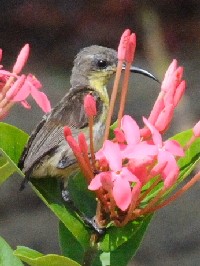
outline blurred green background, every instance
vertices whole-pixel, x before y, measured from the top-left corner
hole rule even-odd
[[[117,48],[120,36],[126,27],[137,33],[137,47],[134,65],[147,69],[162,80],[164,73],[172,59],[176,58],[185,69],[185,77],[188,86],[185,96],[177,110],[168,136],[193,126],[194,122],[199,120],[200,78],[199,72],[200,68],[200,1],[196,0],[185,1],[181,0],[144,1],[122,0],[71,0],[67,1],[63,0],[0,0],[0,46],[3,50],[3,59],[2,63],[7,70],[11,68],[19,51],[25,43],[29,43],[31,47],[31,54],[27,65],[24,70],[25,73],[31,72],[42,82],[45,92],[49,97],[53,105],[59,101],[70,87],[69,78],[74,56],[81,48],[94,44]],[[200,186],[198,184],[176,202],[158,212],[149,228],[142,245],[136,256],[130,264],[135,266],[156,265],[200,265],[200,216],[199,212],[200,198]],[[60,251],[57,239],[57,227],[58,221],[37,197],[28,186],[24,192],[19,192],[19,187],[21,180],[19,176],[13,176],[0,187],[0,235],[6,239],[14,248],[18,245],[24,245],[45,253],[55,253]],[[140,124],[142,115],[147,117],[160,90],[158,84],[147,78],[132,74],[126,110],[126,113],[131,114]],[[14,107],[5,122],[13,124],[30,133],[40,120],[43,114],[32,101],[32,111],[25,110],[19,105]],[[111,82],[108,87],[113,87]]]

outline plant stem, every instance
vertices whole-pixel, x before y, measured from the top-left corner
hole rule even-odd
[[[94,139],[93,132],[94,118],[95,117],[91,116],[89,118],[89,128],[90,144],[90,149],[91,159],[93,168],[93,172],[95,169],[95,161],[94,146]]]
[[[198,181],[200,180],[200,172],[199,172],[189,181],[180,189],[173,195],[164,201],[160,204],[156,206],[151,208],[150,210],[149,208],[149,212],[153,212],[159,209],[168,205],[172,202],[174,201],[184,193],[192,186]]]
[[[109,109],[107,117],[105,133],[104,138],[104,142],[107,138],[108,140],[110,125],[115,103],[117,95],[118,87],[121,74],[123,61],[119,60],[118,63],[117,67],[115,80],[114,83],[112,92],[111,97],[109,108]]]
[[[90,242],[91,246],[85,251],[84,255],[83,262],[82,266],[92,266],[92,264],[98,252],[97,243],[99,238],[99,234],[97,233],[93,233],[95,234],[92,234]]]
[[[121,93],[120,104],[118,115],[118,128],[120,128],[122,116],[123,116],[124,109],[127,95],[128,89],[128,84],[129,80],[130,72],[131,63],[127,63],[126,65],[124,77],[122,89]]]

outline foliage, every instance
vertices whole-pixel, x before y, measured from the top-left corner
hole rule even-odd
[[[50,210],[59,218],[59,236],[61,251],[62,255],[51,254],[45,255],[25,247],[18,247],[13,255],[10,247],[6,244],[5,240],[0,239],[0,244],[1,254],[5,254],[0,256],[2,266],[13,265],[23,265],[20,260],[24,261],[29,265],[47,265],[70,265],[74,266],[79,265],[83,265],[83,261],[91,260],[92,262],[88,265],[99,266],[112,265],[125,266],[131,258],[136,252],[141,242],[149,223],[152,219],[152,215],[148,215],[141,217],[129,223],[125,227],[118,228],[112,225],[108,226],[104,235],[99,238],[98,243],[93,243],[90,239],[94,236],[94,232],[81,221],[80,217],[71,209],[69,205],[62,200],[58,182],[54,179],[45,179],[41,180],[33,180],[32,185],[33,189]],[[0,143],[1,155],[0,160],[1,170],[0,182],[2,183],[15,172],[23,175],[16,165],[28,137],[26,133],[14,127],[0,122]],[[70,180],[69,189],[76,205],[82,212],[91,217],[95,214],[96,204],[94,193],[88,191],[85,181],[80,173]],[[179,165],[181,170],[180,175],[179,182],[183,181],[193,169],[200,157],[199,145],[200,141],[198,138],[188,150],[185,157],[179,160]],[[173,137],[182,145],[186,144],[192,134],[190,130],[179,134]]]

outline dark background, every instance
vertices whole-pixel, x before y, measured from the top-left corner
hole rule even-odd
[[[94,44],[117,48],[120,36],[126,27],[137,33],[137,47],[135,65],[145,68],[161,79],[167,67],[174,57],[178,60],[180,65],[184,66],[188,86],[186,94],[177,110],[169,135],[191,127],[199,118],[200,79],[199,74],[200,65],[199,61],[200,55],[200,2],[196,0],[185,1],[181,0],[143,1],[119,0],[101,0],[97,1],[81,0],[48,0],[22,0],[16,1],[0,0],[0,46],[3,50],[3,64],[5,69],[11,69],[19,50],[25,43],[29,43],[31,47],[31,55],[24,71],[26,73],[30,72],[36,75],[43,84],[44,91],[49,97],[53,105],[62,98],[69,86],[69,78],[74,56],[81,48]],[[149,265],[200,265],[200,216],[199,212],[200,198],[200,187],[199,183],[175,203],[159,211],[151,224],[140,249],[130,265],[140,266]],[[60,251],[57,239],[57,220],[38,198],[29,186],[24,192],[18,192],[21,179],[17,176],[13,176],[0,187],[0,235],[6,239],[14,249],[18,245],[24,245],[44,253],[55,253]],[[159,85],[153,81],[134,74],[131,79],[126,112],[132,115],[140,124],[142,115],[148,115],[159,91]],[[15,106],[5,121],[15,125],[30,133],[41,118],[43,114],[33,102],[31,111],[24,110],[20,105]]]

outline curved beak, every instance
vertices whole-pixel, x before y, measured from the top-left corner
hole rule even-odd
[[[161,82],[154,76],[154,75],[147,71],[138,67],[132,66],[131,66],[130,70],[132,73],[136,73],[141,74],[150,78],[154,80],[159,83]],[[125,68],[125,64],[122,68],[124,70]]]

